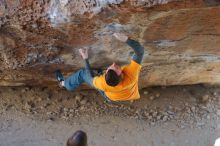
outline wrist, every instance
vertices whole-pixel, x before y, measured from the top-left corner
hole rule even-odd
[[[85,56],[81,57],[85,60],[89,58],[87,57],[83,57]]]
[[[124,36],[118,40],[122,41],[120,42],[125,42],[129,39],[128,38],[127,36]]]
[[[129,38],[127,35],[124,42],[127,42]]]
[[[124,42],[127,42],[129,38],[130,37],[127,37]]]
[[[128,43],[131,39],[128,37],[125,43]]]

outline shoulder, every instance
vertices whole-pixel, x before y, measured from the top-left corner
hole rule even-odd
[[[127,65],[122,68],[124,69],[133,70],[136,69],[134,70],[138,69],[141,69],[142,65],[141,67],[141,64],[139,64],[133,60],[131,60],[130,64]]]
[[[123,67],[123,72],[126,74],[131,77],[136,77],[139,73],[141,69],[142,66],[133,60],[131,60],[130,64],[127,65]]]
[[[94,77],[93,82],[93,84],[95,87],[96,88],[103,90],[105,82],[105,75],[104,74],[99,76]]]

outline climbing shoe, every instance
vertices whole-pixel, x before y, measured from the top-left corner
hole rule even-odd
[[[61,72],[60,70],[56,70],[55,72],[55,76],[56,78],[59,82],[64,81],[64,77]]]

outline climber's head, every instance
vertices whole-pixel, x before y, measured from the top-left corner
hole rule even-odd
[[[110,86],[117,86],[119,83],[121,79],[121,75],[122,71],[120,66],[115,63],[114,63],[108,67],[106,71],[105,77],[106,83]]]

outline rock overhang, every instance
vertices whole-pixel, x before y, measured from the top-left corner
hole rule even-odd
[[[66,76],[84,66],[78,53],[78,48],[83,47],[88,47],[91,51],[91,56],[90,60],[93,67],[104,67],[114,61],[118,62],[123,65],[129,62],[132,52],[125,44],[118,42],[112,37],[113,32],[123,32],[140,41],[145,47],[146,52],[140,77],[140,87],[160,85],[179,85],[203,83],[219,84],[219,56],[220,16],[215,15],[219,13],[219,3],[216,1],[204,1],[200,0],[192,1],[178,1],[156,0],[134,1],[110,0],[108,1],[94,0],[78,2],[65,0],[51,1],[8,1],[0,5],[1,24],[0,41],[0,50],[1,54],[0,59],[0,85],[4,86],[7,85],[29,85],[56,86],[53,71],[59,68],[63,71]]]

